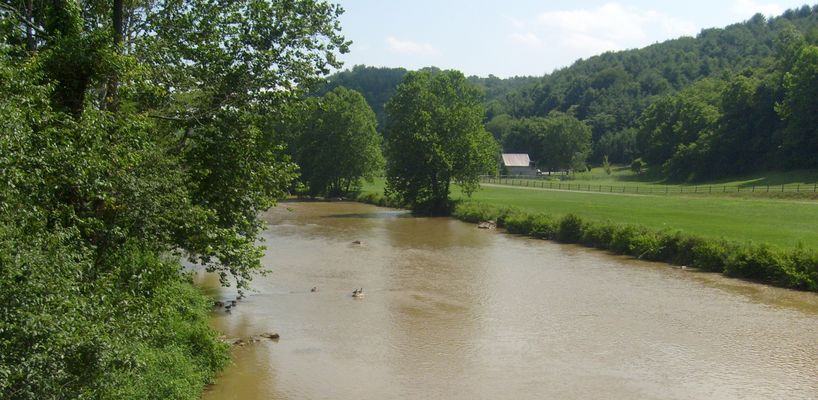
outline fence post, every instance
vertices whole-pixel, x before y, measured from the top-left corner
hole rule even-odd
[[[781,192],[784,192],[784,186],[782,183],[782,187]]]
[[[798,184],[796,190],[797,193],[800,193],[800,184]]]

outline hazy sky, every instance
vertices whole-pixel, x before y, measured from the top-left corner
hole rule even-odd
[[[805,4],[805,0],[719,0],[653,1],[631,0],[609,1],[580,0],[570,1],[516,0],[497,1],[473,0],[336,0],[347,10],[341,19],[344,36],[354,42],[350,53],[342,57],[346,69],[357,64],[415,69],[427,66],[458,69],[469,75],[509,77],[516,75],[543,75],[573,62],[605,51],[637,48],[685,35],[694,36],[704,28],[721,27],[746,20],[757,12],[770,16],[779,15],[789,8],[795,8]]]

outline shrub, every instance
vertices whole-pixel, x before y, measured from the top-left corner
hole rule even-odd
[[[583,221],[577,216],[573,214],[568,214],[560,219],[557,232],[557,239],[562,242],[569,243],[579,243],[582,237],[583,227]]]
[[[738,277],[762,281],[775,282],[781,282],[783,270],[787,268],[786,264],[790,261],[782,256],[781,252],[767,245],[759,245],[757,246],[749,245],[737,249],[733,252],[727,258],[725,266],[725,273],[729,276]]]
[[[721,242],[709,241],[703,240],[695,243],[692,250],[693,256],[693,265],[704,270],[714,272],[724,272],[726,262],[729,252],[725,243]]]
[[[526,235],[530,233],[532,229],[533,222],[533,218],[529,214],[523,213],[512,213],[505,216],[504,221],[504,225],[509,233]]]
[[[609,223],[587,223],[584,225],[583,234],[580,243],[597,248],[607,249],[611,247],[615,226]]]
[[[552,217],[542,214],[534,215],[530,220],[531,225],[530,228],[530,235],[536,238],[543,239],[551,239],[555,238],[558,228],[557,224]]]
[[[687,235],[679,231],[671,233],[665,232],[661,232],[661,245],[662,249],[659,258],[660,260],[680,265],[694,265],[695,255],[694,249],[705,240]]]
[[[790,264],[793,267],[794,273],[801,277],[801,284],[793,287],[800,289],[814,291],[818,291],[818,253],[814,252],[810,252],[800,248],[789,254]]]
[[[646,229],[635,229],[634,233],[630,236],[629,253],[637,258],[655,261],[659,261],[661,258],[663,248],[661,235]]]
[[[474,223],[491,220],[496,220],[499,213],[497,209],[483,204],[470,202],[468,203],[462,203],[457,205],[453,213],[453,216],[458,219],[468,222]]]
[[[610,250],[619,254],[630,254],[631,244],[635,235],[638,234],[636,227],[629,225],[619,226],[614,228],[609,248]]]

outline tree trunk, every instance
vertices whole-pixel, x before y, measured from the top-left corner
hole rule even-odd
[[[121,55],[123,44],[124,31],[123,16],[124,7],[123,0],[113,0],[112,19],[113,41],[114,51]],[[108,81],[106,92],[106,109],[113,112],[117,111],[119,104],[118,88],[119,84],[119,72],[115,71]]]
[[[25,18],[29,23],[26,27],[26,42],[27,50],[32,53],[37,50],[37,45],[36,40],[33,29],[30,25],[33,25],[33,13],[34,9],[33,0],[26,0],[25,11],[26,13]]]

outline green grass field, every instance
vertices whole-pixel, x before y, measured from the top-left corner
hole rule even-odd
[[[572,213],[589,220],[637,224],[650,228],[678,230],[699,236],[743,242],[770,243],[786,249],[796,247],[799,243],[808,248],[818,248],[818,201],[802,201],[690,196],[641,195],[571,192],[499,186],[485,186],[471,197],[473,201],[499,206],[514,206],[528,211],[547,213],[556,216]],[[372,183],[364,183],[363,192],[383,192],[384,180],[378,180]],[[466,199],[459,191],[455,190],[451,197],[457,199]]]
[[[566,182],[595,185],[636,186],[683,186],[687,187],[709,185],[739,186],[747,188],[754,186],[758,187],[788,185],[786,186],[799,185],[810,188],[818,182],[818,170],[773,171],[743,176],[704,182],[674,183],[667,182],[653,174],[647,172],[639,175],[633,173],[628,166],[612,166],[610,175],[606,174],[601,166],[594,168],[587,172],[575,173],[570,174]]]

